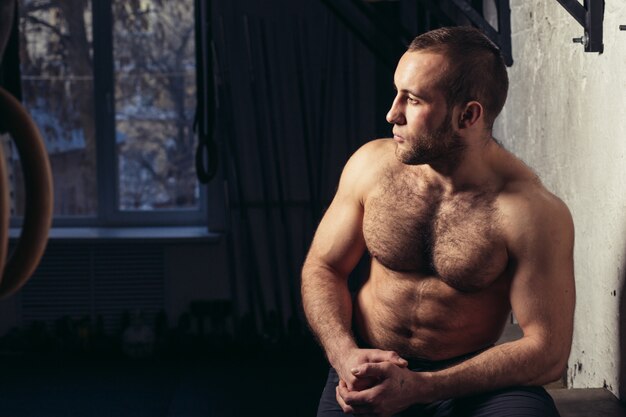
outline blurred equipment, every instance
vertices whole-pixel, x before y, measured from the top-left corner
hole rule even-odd
[[[21,236],[11,256],[7,261],[10,210],[10,197],[5,158],[0,145],[0,297],[6,297],[14,293],[25,284],[35,269],[44,252],[51,223],[53,202],[51,171],[44,143],[36,126],[19,101],[0,86],[0,133],[9,133],[14,140],[21,160],[26,190],[25,213]],[[0,65],[11,34],[12,24],[15,20],[16,1],[12,0],[0,0]]]

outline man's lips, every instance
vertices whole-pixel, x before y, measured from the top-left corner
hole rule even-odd
[[[400,142],[404,142],[404,138],[403,137],[399,135],[394,133],[393,139],[395,140],[393,141]]]

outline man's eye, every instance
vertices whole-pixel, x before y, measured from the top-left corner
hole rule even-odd
[[[407,102],[411,104],[418,104],[418,100],[414,98],[408,97],[407,98]]]

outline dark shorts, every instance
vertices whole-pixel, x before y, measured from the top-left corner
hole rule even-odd
[[[425,417],[560,417],[551,396],[541,387],[513,387],[467,397],[436,402],[429,404],[420,404],[411,407],[396,415],[404,417],[414,416]],[[346,416],[337,402],[335,388],[338,384],[339,380],[337,373],[331,368],[321,397],[317,414],[317,417]],[[442,369],[467,358],[466,357],[439,362],[422,360],[409,360],[409,368],[415,371],[429,371]]]

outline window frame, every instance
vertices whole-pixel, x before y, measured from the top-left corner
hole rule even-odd
[[[208,220],[207,209],[207,188],[198,180],[199,195],[198,208],[192,209],[122,210],[119,207],[119,161],[116,152],[115,71],[113,53],[114,19],[113,14],[113,0],[91,0],[93,81],[94,100],[93,104],[96,146],[97,207],[96,214],[92,216],[68,215],[53,215],[53,227],[111,227],[172,226],[197,226],[205,224]],[[21,218],[12,219],[12,226],[20,226]],[[194,20],[194,31],[198,27]]]

